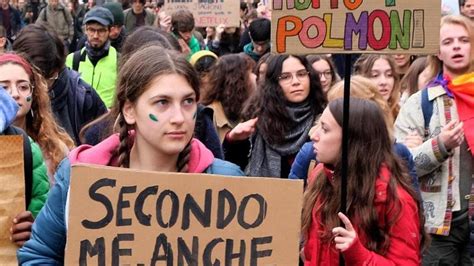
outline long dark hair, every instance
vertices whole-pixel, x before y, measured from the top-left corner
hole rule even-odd
[[[397,186],[406,190],[418,204],[418,214],[420,221],[419,231],[422,236],[422,247],[425,240],[424,225],[424,218],[420,201],[413,189],[406,169],[397,157],[393,154],[392,149],[393,144],[388,131],[383,113],[376,103],[369,100],[357,98],[350,98],[349,139],[348,161],[347,214],[352,221],[356,221],[361,232],[365,234],[367,240],[366,247],[370,250],[385,255],[390,245],[389,234],[394,223],[399,219],[404,218],[399,216],[402,207],[397,192]],[[333,228],[339,225],[339,219],[337,215],[340,207],[340,175],[341,167],[338,162],[334,167],[334,184],[325,175],[325,171],[318,172],[314,182],[309,184],[304,197],[302,221],[302,233],[307,234],[312,222],[312,213],[315,209],[324,230],[321,235],[321,239],[326,242],[331,240]],[[387,218],[384,226],[380,226],[377,212],[374,205],[376,180],[380,175],[380,171],[383,166],[387,167],[391,174],[387,190],[387,202],[392,202],[394,207],[391,211],[396,214]],[[329,103],[328,107],[338,124],[342,127],[343,99],[339,98]],[[369,127],[365,121],[371,121]],[[370,160],[367,159],[367,154],[370,154]]]
[[[208,105],[215,101],[221,102],[224,112],[228,120],[232,122],[237,122],[241,120],[241,114],[244,104],[251,94],[252,92],[252,84],[249,75],[255,63],[244,54],[230,54],[220,57],[209,73],[208,89],[203,96],[202,102],[204,105]]]
[[[305,57],[296,55],[274,55],[269,58],[267,71],[265,77],[265,82],[260,84],[255,95],[249,101],[244,109],[245,119],[259,117],[257,128],[267,141],[272,144],[281,142],[288,131],[295,126],[288,114],[287,107],[289,104],[279,83],[279,76],[281,75],[283,62],[291,56],[299,60],[309,73],[310,83],[310,92],[307,98],[315,116],[321,113],[327,102],[320,84],[319,77],[308,63]]]
[[[306,56],[307,59],[309,64],[312,65],[316,62],[320,61],[321,60],[326,61],[330,68],[331,76],[331,87],[337,82],[341,80],[341,79],[337,72],[337,69],[334,62],[331,57],[330,57],[326,55],[310,55]]]

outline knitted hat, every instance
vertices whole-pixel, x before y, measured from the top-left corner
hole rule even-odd
[[[197,61],[201,58],[205,56],[210,56],[215,58],[216,59],[218,58],[216,54],[210,51],[206,50],[201,50],[193,54],[189,60],[190,64],[194,66]]]
[[[108,9],[112,14],[114,19],[114,25],[124,26],[124,14],[123,9],[121,4],[117,2],[110,2],[104,4],[103,7]]]

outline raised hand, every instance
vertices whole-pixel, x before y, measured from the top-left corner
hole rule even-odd
[[[453,120],[443,127],[440,134],[439,135],[439,140],[443,143],[446,148],[446,149],[450,150],[459,146],[460,146],[464,139],[463,123]]]
[[[342,252],[346,251],[355,241],[357,237],[357,234],[354,229],[350,221],[343,213],[339,212],[338,215],[345,227],[346,228],[340,227],[336,227],[332,229],[332,232],[334,236],[335,247]]]
[[[235,127],[228,133],[227,138],[232,141],[241,140],[243,140],[248,138],[254,133],[258,119],[259,118],[256,118],[240,123]]]

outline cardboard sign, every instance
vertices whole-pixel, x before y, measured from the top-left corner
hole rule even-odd
[[[12,225],[13,218],[21,212],[25,210],[25,187],[24,172],[23,149],[23,136],[13,136],[0,136],[0,167],[0,196],[1,194],[0,206],[0,265],[18,265],[16,253],[18,247],[10,241],[10,229]]]
[[[272,27],[272,51],[279,53],[299,54],[320,53],[383,53],[387,54],[400,53],[407,53],[422,54],[437,53],[439,49],[439,35],[441,7],[440,0],[273,0]]]
[[[264,178],[230,177],[201,174],[181,174],[149,172],[115,168],[79,165],[72,168],[69,208],[68,231],[66,253],[66,265],[216,265],[231,265],[297,265],[299,253],[299,236],[302,201],[303,183],[299,181]]]
[[[210,26],[215,27],[221,24],[224,24],[228,27],[239,27],[240,23],[240,2],[236,0],[165,0],[164,9],[167,14],[171,15],[174,11],[182,9],[187,9],[192,12],[195,20],[195,27],[205,27]]]

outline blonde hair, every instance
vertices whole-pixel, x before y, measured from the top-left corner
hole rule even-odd
[[[441,18],[440,28],[445,25],[459,25],[465,28],[468,33],[471,45],[471,49],[470,58],[471,61],[469,71],[474,71],[474,32],[473,28],[474,26],[472,22],[467,18],[463,16],[457,15],[446,15]],[[428,77],[427,81],[430,82],[435,79],[438,74],[442,72],[443,67],[443,63],[437,56],[433,55],[429,55],[427,58],[427,65]]]
[[[474,71],[474,23],[468,18],[464,16],[460,15],[448,15],[443,17],[442,17],[441,21],[440,26],[441,27],[445,25],[458,25],[464,27],[468,33],[469,39],[471,44],[470,59],[470,66],[469,71]]]
[[[369,79],[360,75],[356,75],[351,77],[350,85],[350,89],[351,97],[366,99],[370,100],[376,103],[382,110],[384,114],[384,118],[389,132],[390,136],[393,136],[393,130],[394,118],[390,107],[386,100],[381,96],[375,83]],[[335,84],[330,90],[327,96],[329,102],[335,100],[344,96],[344,81],[340,81]]]

